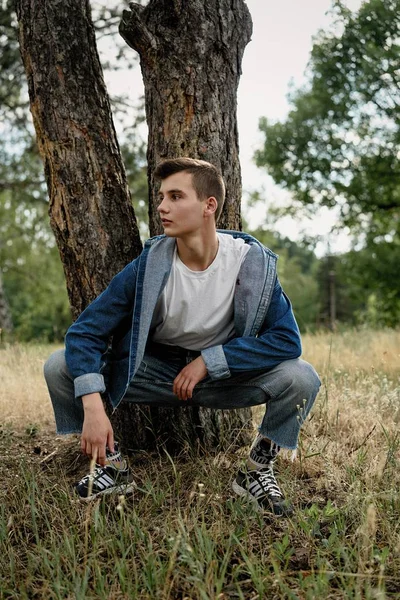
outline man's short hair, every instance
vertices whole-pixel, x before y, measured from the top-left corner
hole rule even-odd
[[[172,175],[181,172],[189,172],[192,176],[193,187],[199,199],[204,200],[212,196],[216,198],[217,202],[217,209],[215,215],[216,223],[221,213],[225,199],[225,185],[221,174],[217,167],[206,161],[184,157],[164,160],[158,164],[153,175],[158,179],[163,180]]]

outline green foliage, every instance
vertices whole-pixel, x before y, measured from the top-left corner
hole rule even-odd
[[[352,13],[339,1],[334,2],[335,22],[331,29],[320,33],[314,44],[309,65],[309,83],[305,88],[295,91],[291,97],[292,109],[284,123],[271,123],[266,119],[261,119],[260,128],[265,134],[265,146],[256,153],[257,165],[266,167],[276,182],[293,192],[295,199],[302,205],[314,209],[316,205],[340,206],[342,222],[354,228],[367,228],[372,239],[384,232],[395,236],[399,231],[400,183],[400,155],[398,151],[400,136],[400,85],[399,64],[400,42],[400,0],[369,0],[363,3],[358,13]]]
[[[351,324],[356,324],[356,315],[363,312],[367,298],[367,294],[361,285],[353,279],[353,271],[349,271],[349,265],[346,259],[347,255],[336,256],[334,255],[328,255],[320,260],[316,276],[318,284],[319,294],[320,309],[318,317],[318,325],[329,327],[335,326],[336,322]],[[331,314],[332,302],[335,306],[334,315]],[[335,321],[335,325],[331,321],[332,317]]]
[[[129,188],[131,192],[133,205],[141,236],[143,241],[149,237],[148,220],[148,193],[147,170],[146,145],[136,132],[136,128],[145,117],[140,117],[136,119],[134,128],[128,132],[121,146],[121,153],[123,158],[127,176]]]
[[[353,293],[357,293],[359,303],[358,307],[354,312],[356,322],[365,323],[374,327],[396,327],[400,322],[400,286],[399,281],[400,243],[395,241],[387,243],[371,244],[361,250],[349,252],[341,258],[345,275],[344,280],[347,285],[352,287]]]
[[[313,251],[306,244],[296,243],[286,237],[281,237],[278,233],[266,229],[260,228],[250,233],[263,244],[279,255],[278,268],[278,274],[282,286],[292,302],[295,315],[301,330],[313,329],[317,322],[319,310],[319,291],[315,275],[318,265],[318,260]]]
[[[308,84],[291,95],[292,108],[285,122],[270,123],[265,117],[259,124],[265,135],[265,145],[256,154],[257,166],[266,167],[276,182],[293,193],[293,201],[288,212],[295,214],[302,208],[311,216],[319,206],[340,207],[342,225],[349,226],[354,234],[358,234],[363,247],[337,259],[335,267],[338,317],[346,321],[364,321],[376,326],[384,325],[395,326],[400,322],[399,302],[400,286],[398,274],[400,234],[400,78],[399,66],[400,44],[400,0],[370,0],[363,2],[358,12],[353,13],[337,0],[333,4],[334,23],[328,31],[321,31],[315,40],[308,69]],[[319,273],[322,319],[327,311],[327,267],[322,263]]]
[[[0,6],[0,117],[0,122],[2,126],[6,125],[20,128],[25,126],[28,109],[28,96],[23,94],[21,82],[25,81],[25,76],[20,54],[17,34],[18,26],[14,8],[15,0],[3,0]],[[0,140],[2,145],[4,141],[3,135]]]
[[[29,194],[18,195],[18,189],[0,194],[0,262],[2,269],[4,285],[11,308],[16,337],[23,340],[40,339],[48,341],[58,340],[62,338],[71,320],[60,259],[56,250],[52,233],[48,224],[47,211],[47,204],[43,199],[32,200]]]

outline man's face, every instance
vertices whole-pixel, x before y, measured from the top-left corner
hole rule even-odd
[[[159,193],[159,204],[157,208],[164,228],[164,232],[167,236],[174,237],[180,237],[201,231],[205,224],[204,213],[206,204],[206,200],[202,201],[199,200],[192,184],[192,175],[184,171],[172,175],[162,181]]]

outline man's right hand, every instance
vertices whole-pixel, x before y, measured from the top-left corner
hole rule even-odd
[[[83,453],[91,457],[99,464],[104,466],[106,455],[106,445],[112,453],[114,450],[114,439],[113,430],[109,419],[106,414],[101,397],[99,393],[82,396],[82,401],[84,409],[84,420],[81,438],[81,448]]]

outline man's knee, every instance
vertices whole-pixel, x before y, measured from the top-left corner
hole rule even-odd
[[[320,380],[313,366],[300,358],[295,360],[287,361],[281,364],[282,372],[287,387],[295,388],[298,393],[305,399],[309,398],[317,393],[321,384]]]
[[[47,383],[49,385],[53,382],[67,373],[67,368],[65,358],[65,349],[54,351],[47,360],[44,365],[44,376]]]

